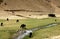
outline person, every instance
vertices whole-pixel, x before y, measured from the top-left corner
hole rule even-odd
[[[30,32],[29,35],[30,39],[32,36],[32,32]]]

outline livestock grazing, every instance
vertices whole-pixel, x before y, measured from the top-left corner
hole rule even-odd
[[[55,14],[48,14],[49,17],[56,17]]]
[[[7,20],[8,21],[9,21],[8,17]]]
[[[19,22],[19,20],[16,20],[16,22]]]
[[[25,29],[26,28],[26,24],[21,24],[20,28],[24,28]]]
[[[3,26],[3,23],[1,23],[1,26]]]

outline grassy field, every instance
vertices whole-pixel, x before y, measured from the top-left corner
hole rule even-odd
[[[0,39],[11,39],[11,37],[14,33],[16,33],[17,30],[20,29],[20,26],[21,24],[26,24],[27,25],[26,27],[27,27],[27,29],[33,28],[38,26],[43,26],[43,25],[46,25],[50,23],[54,23],[55,21],[54,20],[57,19],[58,21],[57,22],[59,22],[60,20],[59,18],[46,18],[46,19],[19,19],[19,22],[17,24],[16,21],[17,19],[11,19],[9,21],[7,21],[3,19],[0,19],[0,24],[2,22],[4,23],[4,26],[0,26]],[[34,33],[35,36],[33,36],[33,38],[31,38],[31,39],[41,39],[44,38],[44,36],[46,35],[46,37],[49,36],[52,33],[52,30],[54,30],[56,28],[52,27],[52,28],[47,28],[47,29],[44,29],[37,31]],[[56,26],[57,29],[56,31],[59,31],[59,29],[58,29],[59,27],[58,27],[60,25]],[[30,38],[26,37],[26,39],[30,39]],[[58,35],[59,32],[56,35]],[[47,34],[47,33],[50,33],[50,34]],[[37,35],[36,33],[38,33]],[[46,32],[48,32],[46,33]],[[40,36],[38,37],[38,36]],[[55,34],[54,34],[55,35]],[[25,38],[24,38],[25,39]]]
[[[33,36],[34,37],[30,38],[27,36],[23,38],[25,39],[52,39],[50,37],[56,36],[60,35],[60,23],[59,25],[52,27],[39,30],[35,32],[33,32]],[[56,18],[55,19],[59,20],[56,22],[60,22],[60,19]]]

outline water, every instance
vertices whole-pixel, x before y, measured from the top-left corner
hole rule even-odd
[[[55,26],[59,24],[60,23],[51,23],[53,24],[49,24],[41,27],[41,26],[28,30],[26,30],[23,32],[24,33],[15,38],[16,39],[22,39],[27,35],[29,35],[29,33],[34,31],[46,28]]]

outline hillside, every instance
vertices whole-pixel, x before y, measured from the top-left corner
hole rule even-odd
[[[3,10],[1,11],[8,10],[21,10],[18,12],[15,11],[15,15],[19,14],[20,16],[22,13],[23,16],[32,15],[30,14],[37,15],[50,13],[60,13],[60,0],[2,0],[4,1],[0,2],[0,11]],[[10,11],[9,12],[10,14]]]
[[[47,0],[3,0],[3,4],[2,2],[1,7],[3,7],[5,9],[18,10],[25,9],[23,10],[28,10],[37,11],[41,11],[46,12],[47,11],[48,12],[53,10],[53,8],[53,7],[55,7],[50,4],[53,2],[55,3],[54,4],[58,5],[56,4],[58,1],[57,2],[54,0],[52,2],[51,1]],[[51,9],[52,7],[52,10]],[[54,2],[54,1],[55,1],[55,2]]]
[[[1,7],[2,7],[4,11],[5,9],[8,10],[6,9],[10,10],[8,9],[15,10],[19,10],[23,9],[26,10],[39,11],[48,12],[52,12],[50,11],[54,12],[54,8],[55,9],[59,10],[60,2],[60,0],[3,0],[3,1],[0,6]],[[56,7],[55,8],[55,6],[56,6]]]

